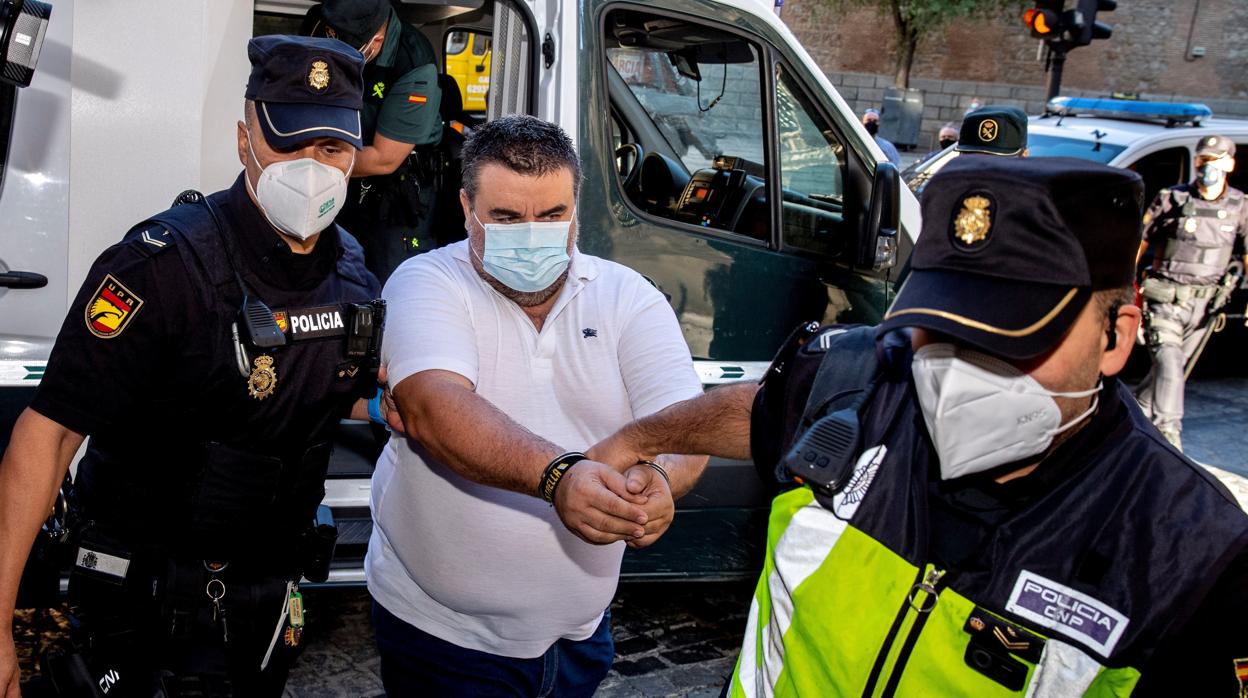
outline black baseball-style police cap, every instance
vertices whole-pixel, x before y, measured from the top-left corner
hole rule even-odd
[[[368,42],[380,29],[390,14],[391,5],[389,0],[325,0],[321,9],[323,19],[328,28],[327,32],[329,36],[334,36],[358,48]]]
[[[970,112],[963,120],[956,149],[961,152],[1013,156],[1021,154],[1026,147],[1028,132],[1028,119],[1026,113],[1015,107],[989,105]]]
[[[342,139],[360,150],[363,146],[360,118],[363,89],[362,85],[363,57],[356,49],[336,39],[272,35],[252,38],[247,46],[252,68],[245,95],[256,102],[257,116],[266,141],[274,148],[287,149],[313,138],[328,137]]]
[[[1227,156],[1234,157],[1236,150],[1235,142],[1225,136],[1215,135],[1200,138],[1195,150],[1196,156],[1207,156],[1218,157]]]
[[[901,327],[923,327],[951,337],[957,341],[1006,359],[1025,360],[1044,354],[1059,342],[1087,303],[1093,291],[1126,287],[1134,281],[1135,256],[1140,241],[1143,182],[1137,173],[1073,158],[1006,158],[967,154],[947,164],[929,183],[922,194],[922,230],[911,257],[912,271],[879,329],[880,334]]]

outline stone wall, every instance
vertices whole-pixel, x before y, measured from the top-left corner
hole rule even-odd
[[[1112,92],[1136,93],[1145,99],[1204,102],[1219,116],[1248,118],[1248,3],[1243,0],[1130,0],[1099,19],[1114,26],[1113,37],[1072,51],[1067,60],[1061,93],[1079,96],[1104,96]],[[925,109],[918,150],[929,148],[941,124],[959,120],[972,101],[1020,106],[1032,114],[1042,110],[1047,78],[1037,39],[1032,39],[1021,21],[1021,12],[1002,17],[963,19],[923,41],[916,56],[910,86],[924,91]],[[786,0],[781,16],[855,110],[881,106],[884,88],[892,86],[894,70],[892,23],[871,9],[833,13],[822,0]],[[1192,59],[1190,48],[1204,47],[1205,57]]]

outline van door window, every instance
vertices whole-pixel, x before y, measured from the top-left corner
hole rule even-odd
[[[824,254],[831,254],[838,248],[836,234],[843,222],[843,180],[845,148],[833,129],[803,92],[792,76],[782,66],[776,65],[776,97],[778,157],[782,182],[781,210],[782,244]]]
[[[1168,148],[1151,153],[1139,159],[1128,167],[1140,175],[1144,181],[1145,189],[1145,203],[1150,202],[1162,188],[1170,187],[1188,181],[1191,156],[1191,151],[1186,147],[1180,146]]]
[[[647,213],[703,227],[729,231],[765,241],[770,239],[766,168],[767,147],[762,107],[761,48],[735,34],[695,22],[628,10],[617,10],[607,16],[606,58],[611,98],[644,155],[639,177],[626,176],[628,198]]]
[[[446,34],[444,57],[444,72],[454,80],[459,90],[464,113],[483,116],[487,106],[487,95],[489,91],[491,74],[490,65],[491,51],[489,34],[480,31],[452,30]]]
[[[493,42],[485,55],[491,59],[490,72],[500,76],[500,80],[492,83],[486,99],[486,106],[490,120],[507,115],[528,113],[531,51],[536,50],[523,11],[509,2],[500,2],[495,5],[495,11],[492,36]]]

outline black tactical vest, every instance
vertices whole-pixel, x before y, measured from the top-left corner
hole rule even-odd
[[[203,203],[177,206],[132,229],[127,240],[157,224],[169,231],[172,242],[158,254],[178,254],[189,286],[198,289],[208,320],[187,330],[173,350],[186,372],[168,377],[168,390],[151,403],[151,414],[135,416],[135,429],[124,434],[93,435],[79,468],[74,503],[89,518],[139,549],[174,550],[182,557],[288,563],[298,535],[308,526],[324,493],[332,430],[357,398],[372,394],[377,385],[362,366],[345,355],[346,338],[337,332],[344,303],[365,303],[373,299],[375,287],[364,267],[359,245],[339,229],[344,249],[334,271],[310,291],[276,293],[246,271],[230,233],[219,232]],[[234,269],[238,269],[249,294],[259,295],[281,318],[277,324],[293,336],[297,323],[306,338],[268,352],[268,360],[276,374],[276,387],[262,400],[249,393],[259,385],[241,374],[239,343],[233,334],[243,298]],[[254,372],[262,352],[252,350],[244,363]],[[209,197],[220,204],[226,192]]]
[[[1170,216],[1160,224],[1165,226],[1166,240],[1164,249],[1158,251],[1158,260],[1154,265],[1155,272],[1164,279],[1183,284],[1206,285],[1217,283],[1225,272],[1232,256],[1237,232],[1246,214],[1244,193],[1228,187],[1222,197],[1213,201],[1203,199],[1189,185],[1170,188]]]

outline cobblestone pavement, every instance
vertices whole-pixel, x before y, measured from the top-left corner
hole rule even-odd
[[[596,695],[602,698],[631,698],[643,696],[717,697],[734,665],[754,582],[690,583],[624,583],[612,607],[613,627],[617,655],[611,672]],[[285,694],[291,698],[370,697],[383,695],[369,616],[369,600],[366,591],[325,589],[305,592],[308,623],[304,637],[308,644],[292,674]]]
[[[677,696],[715,698],[734,665],[754,582],[714,583],[623,583],[612,608],[617,655],[613,669],[597,695],[604,698]],[[371,697],[383,695],[370,623],[368,595],[362,590],[323,589],[306,591],[309,622],[304,636],[308,647],[296,666],[285,694],[291,698]],[[1248,377],[1197,381],[1189,384],[1184,436],[1187,453],[1197,461],[1248,477]],[[19,639],[19,657],[28,658],[37,635],[48,638],[59,619],[53,615],[19,612],[16,628]],[[1243,502],[1248,503],[1248,488],[1242,480],[1229,482]]]

